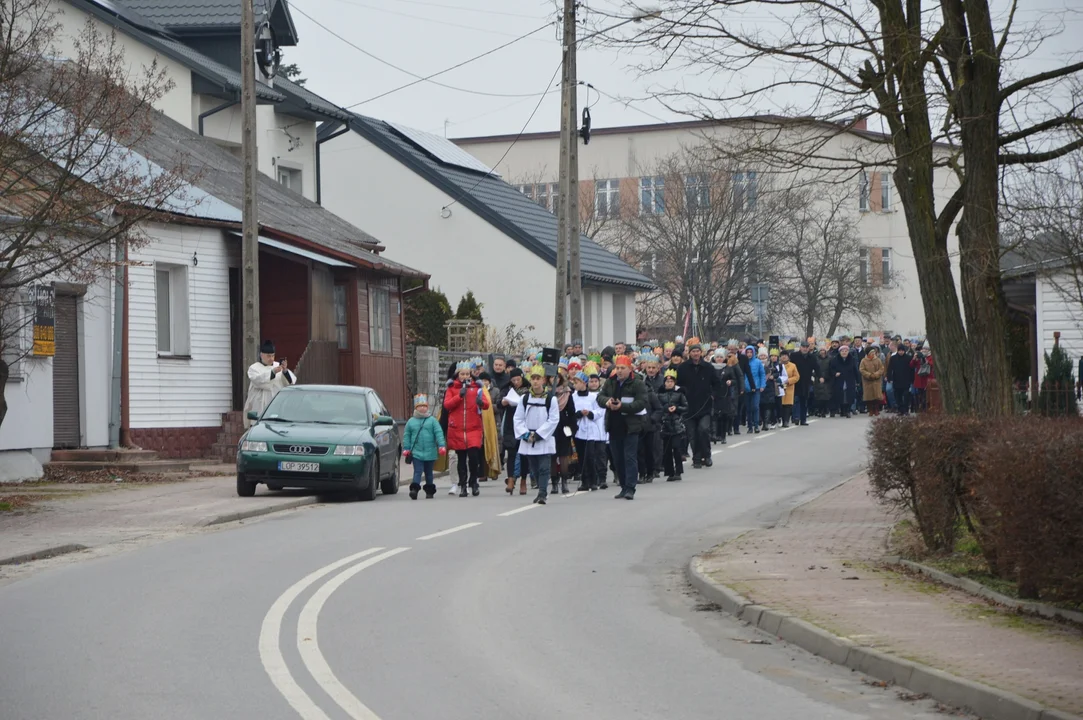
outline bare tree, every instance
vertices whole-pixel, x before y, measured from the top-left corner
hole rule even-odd
[[[807,189],[793,189],[780,201],[784,226],[771,243],[770,252],[775,259],[773,266],[772,304],[780,320],[803,328],[804,336],[833,336],[842,323],[856,320],[868,326],[874,325],[883,310],[883,291],[892,278],[883,276],[882,266],[871,265],[867,249],[863,248],[856,230],[856,219],[850,209],[851,199],[841,192],[823,197]]]
[[[1046,12],[1034,26],[1021,25],[1018,0],[1012,0],[1004,17],[995,19],[989,0],[873,0],[865,5],[821,0],[664,0],[658,17],[621,29],[633,33],[614,39],[625,46],[648,46],[656,53],[645,69],[680,68],[717,79],[708,90],[662,89],[657,96],[673,109],[712,119],[730,117],[746,108],[783,107],[787,116],[801,120],[760,117],[741,147],[785,168],[853,174],[866,167],[891,167],[911,239],[930,339],[937,348],[937,374],[946,411],[998,416],[1012,412],[1006,349],[1005,309],[999,271],[998,180],[1003,169],[1049,162],[1083,147],[1083,107],[1069,85],[1081,77],[1083,62],[1053,63],[1043,71],[1023,76],[1020,62],[1058,30],[1056,12]],[[934,172],[943,167],[955,175],[959,186],[946,203],[936,204]],[[881,118],[888,132],[882,136],[850,132],[848,119],[871,115]],[[959,307],[947,241],[954,227],[958,236],[963,304]],[[745,80],[756,71],[767,81],[753,84]]]
[[[114,36],[100,33],[90,21],[73,40],[68,60],[57,60],[61,28],[48,0],[6,0],[0,6],[0,216],[0,351],[0,389],[8,383],[9,363],[22,359],[30,350],[26,339],[28,290],[39,283],[57,281],[88,283],[107,275],[114,267],[108,251],[116,243],[141,243],[140,223],[157,211],[184,206],[182,168],[156,169],[127,149],[147,138],[153,128],[153,104],[171,88],[171,82],[156,64],[134,71]],[[0,394],[0,424],[8,406]]]

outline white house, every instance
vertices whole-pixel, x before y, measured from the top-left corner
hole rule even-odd
[[[497,327],[534,325],[533,336],[547,342],[554,336],[554,315],[557,219],[455,145],[438,136],[367,117],[354,116],[344,124],[327,122],[320,130],[322,203],[335,213],[385,239],[400,261],[432,268],[431,285],[440,287],[453,301],[470,289],[482,304],[486,323]],[[581,265],[584,293],[584,344],[597,348],[620,341],[634,342],[636,336],[635,293],[653,287],[650,279],[584,236],[581,240]]]
[[[870,334],[884,331],[910,336],[924,335],[927,326],[906,222],[892,183],[890,146],[885,135],[866,130],[864,120],[846,128],[820,123],[804,123],[774,116],[758,116],[718,121],[689,121],[592,129],[590,144],[579,144],[580,205],[588,214],[592,209],[600,219],[612,216],[615,205],[619,214],[648,212],[660,179],[657,174],[660,164],[690,148],[765,143],[791,144],[808,136],[823,143],[817,153],[826,158],[841,158],[839,173],[815,180],[831,183],[823,188],[834,193],[836,187],[850,187],[853,212],[864,249],[864,276],[879,286],[884,278],[885,312],[878,325],[870,328],[847,319],[839,330]],[[454,143],[487,165],[500,164],[494,169],[540,205],[552,208],[558,184],[559,132],[537,132],[518,135],[499,135],[453,139]],[[772,168],[733,167],[732,184],[756,192],[756,184],[773,175],[780,182],[812,182],[811,173],[780,165]],[[935,195],[938,208],[943,207],[957,187],[955,176],[945,168],[936,172]],[[883,167],[869,167],[862,182],[854,178],[853,161],[845,162],[848,158],[884,159]],[[957,244],[953,231],[949,238],[949,254],[957,256]],[[810,133],[810,124],[823,128]],[[823,167],[835,167],[824,160]]]

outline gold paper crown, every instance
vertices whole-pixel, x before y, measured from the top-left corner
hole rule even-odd
[[[670,369],[665,371],[664,376],[666,378],[672,378],[676,381],[677,375],[677,370]]]
[[[531,366],[528,372],[529,378],[538,377],[546,377],[546,372],[544,366],[541,364],[535,364]]]

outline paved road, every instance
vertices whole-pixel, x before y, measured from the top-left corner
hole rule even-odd
[[[0,716],[6,720],[127,719],[435,720],[580,719],[588,720],[753,718],[760,720],[939,717],[928,703],[899,701],[893,691],[870,687],[858,676],[772,640],[770,645],[747,643],[763,637],[701,604],[684,583],[683,569],[690,557],[727,536],[772,522],[782,511],[833,486],[860,469],[866,420],[834,420],[765,435],[719,452],[713,469],[687,472],[685,482],[643,486],[633,502],[613,500],[613,492],[583,493],[538,508],[487,483],[480,498],[437,497],[413,502],[403,493],[368,504],[343,504],[303,510],[224,530],[194,534],[127,553],[53,567],[0,587]]]

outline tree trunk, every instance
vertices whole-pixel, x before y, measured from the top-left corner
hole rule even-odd
[[[8,405],[6,401],[6,385],[9,377],[10,369],[8,363],[0,358],[0,426],[2,426],[4,420],[8,409]]]

